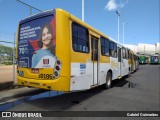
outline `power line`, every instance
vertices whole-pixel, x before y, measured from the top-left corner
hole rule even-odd
[[[37,8],[30,5],[19,0],[16,0],[19,2],[25,5],[30,7],[30,14],[32,14],[32,13],[31,10],[32,12],[31,8],[33,8],[41,12],[43,12],[43,11]]]

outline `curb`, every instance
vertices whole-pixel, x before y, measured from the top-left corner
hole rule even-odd
[[[1,103],[4,104],[4,102],[6,102],[11,99],[22,97],[30,96],[41,93],[47,91],[43,89],[33,88],[28,88],[28,89],[25,87],[21,87],[23,88],[12,89],[17,91],[17,93],[10,94],[7,96],[3,96],[5,97],[0,98],[0,105]],[[10,93],[12,90],[9,90]],[[3,92],[4,91],[0,92],[3,93]]]
[[[9,81],[11,82],[0,83],[0,91],[1,91],[12,88],[14,86],[14,82],[13,81]]]

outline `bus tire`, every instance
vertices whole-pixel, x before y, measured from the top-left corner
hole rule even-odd
[[[105,89],[109,89],[111,87],[112,77],[111,73],[109,72],[108,71],[106,78],[106,80]]]

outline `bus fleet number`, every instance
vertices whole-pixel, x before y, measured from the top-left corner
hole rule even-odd
[[[38,78],[48,79],[52,79],[53,78],[52,74],[39,74]]]

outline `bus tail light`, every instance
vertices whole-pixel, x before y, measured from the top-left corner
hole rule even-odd
[[[60,67],[58,66],[57,65],[55,69],[58,71],[60,70]]]
[[[53,78],[58,78],[60,75],[61,68],[62,66],[62,62],[58,59],[57,58],[54,69],[54,73]]]

